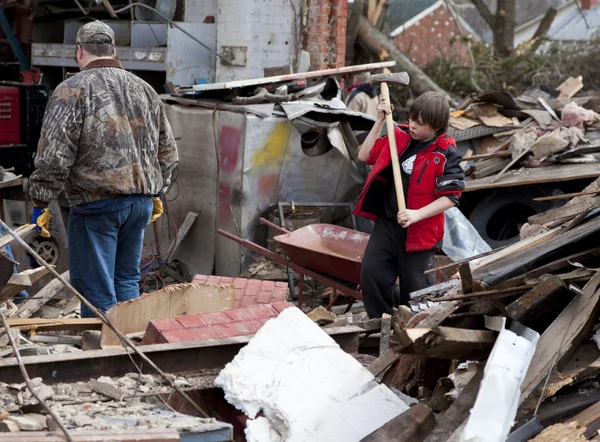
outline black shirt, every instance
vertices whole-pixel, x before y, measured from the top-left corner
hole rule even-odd
[[[430,144],[432,140],[422,141],[412,140],[407,148],[400,157],[399,160],[405,201],[407,201],[408,190],[416,154]],[[384,211],[385,217],[391,220],[397,220],[398,206],[394,182],[392,165],[391,164],[381,173],[382,177],[386,179],[386,187],[384,199]]]

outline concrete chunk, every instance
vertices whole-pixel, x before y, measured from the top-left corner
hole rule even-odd
[[[9,416],[4,422],[12,422],[16,423],[20,431],[41,431],[47,428],[47,420],[46,416],[39,414],[29,414],[21,416]]]

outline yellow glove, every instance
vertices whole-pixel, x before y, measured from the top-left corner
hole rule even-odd
[[[51,236],[48,229],[49,229],[50,213],[48,208],[41,208],[34,206],[33,210],[32,215],[31,223],[36,225],[35,229],[41,237],[46,238],[50,238]]]
[[[151,223],[157,220],[162,215],[163,211],[163,205],[162,201],[160,197],[154,197],[153,200],[153,210],[150,222]]]

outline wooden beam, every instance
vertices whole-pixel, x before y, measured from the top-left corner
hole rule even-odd
[[[533,358],[521,388],[522,394],[518,403],[523,404],[534,392],[550,372],[555,361],[559,363],[565,357],[575,348],[595,324],[600,308],[598,301],[600,297],[600,273],[599,271],[584,288],[582,294],[577,296],[563,311],[558,317],[546,330],[540,338]]]
[[[90,378],[97,378],[101,376],[120,377],[137,370],[131,361],[131,350],[120,349],[95,350],[73,353],[67,353],[21,357],[31,378],[41,377],[46,384],[67,383],[82,381],[88,382]],[[165,372],[174,374],[221,368],[233,360],[239,351],[251,340],[253,336],[245,336],[183,343],[146,345],[139,347],[151,360]],[[22,383],[22,376],[15,357],[0,359],[0,379],[7,383]],[[357,338],[363,332],[362,328],[351,326],[323,330],[342,347],[351,338]],[[154,374],[147,364],[143,364],[142,369],[144,373]],[[138,357],[133,355],[134,361]]]
[[[47,274],[49,270],[44,267],[38,267],[40,268],[26,270],[17,274],[12,275],[7,284],[0,293],[0,300],[8,299],[15,296],[22,291],[32,286],[36,282]]]
[[[531,224],[537,224],[541,225],[563,218],[570,216],[575,216],[587,210],[600,207],[600,197],[593,197],[588,199],[579,201],[573,204],[569,204],[562,207],[537,214],[528,218],[528,222]]]
[[[598,163],[592,164],[564,164],[538,168],[525,168],[512,170],[505,173],[501,180],[492,184],[493,177],[487,177],[479,179],[466,178],[466,192],[504,187],[522,186],[529,185],[592,178],[596,178],[599,176]]]
[[[515,295],[520,293],[531,289],[531,286],[523,285],[524,286],[510,287],[503,289],[491,290],[476,292],[459,294],[457,295],[438,298],[433,298],[428,301],[435,302],[460,301],[491,297],[499,295]]]
[[[407,442],[422,442],[431,432],[435,426],[436,422],[435,416],[432,410],[422,403],[418,403],[377,430],[361,440],[361,442],[387,442],[393,440]]]
[[[180,441],[180,436],[178,432],[172,429],[142,430],[137,430],[71,431],[70,435],[74,442],[176,442]],[[65,438],[64,434],[60,432],[33,432],[27,431],[24,432],[0,434],[0,442],[17,442],[21,441],[26,442],[64,442]]]
[[[578,92],[584,87],[582,75],[577,77],[570,77],[557,87],[557,90],[561,92],[558,97],[560,99],[570,99]]]
[[[437,327],[433,328],[417,328],[407,329],[395,339],[400,343],[393,347],[398,352],[433,358],[468,360],[478,360],[488,355],[496,340],[496,333],[486,330],[474,330],[449,327]]]
[[[24,331],[35,330],[39,332],[44,331],[71,331],[94,330],[101,330],[103,324],[101,319],[97,318],[80,318],[58,319],[30,318],[16,318],[7,320],[9,326]]]
[[[473,279],[470,266],[468,262],[467,263],[461,264],[459,268],[459,273],[461,280],[461,282],[463,293],[468,294],[473,292]]]
[[[19,308],[13,317],[16,318],[27,318],[37,311],[42,307],[51,299],[63,290],[63,284],[58,279],[54,279],[43,288],[32,298],[21,304]],[[69,281],[69,273],[68,271],[60,275],[68,281]]]
[[[461,393],[444,414],[437,417],[438,424],[424,442],[446,442],[459,427],[465,422],[469,415],[471,409],[475,403],[483,375],[484,367],[479,365],[475,375],[464,388]]]
[[[589,195],[595,195],[600,193],[600,189],[589,191],[585,191],[573,193],[569,193],[565,194],[549,196],[545,197],[533,198],[533,201],[539,201],[537,202],[545,201],[549,201],[563,199],[569,199],[575,197]]]
[[[36,226],[32,224],[26,224],[28,225],[21,226],[13,230],[19,237],[24,238],[34,231]],[[10,235],[5,235],[0,238],[0,248],[1,248],[11,243],[15,239]]]
[[[509,305],[507,307],[507,312],[510,318],[540,333],[542,333],[568,304],[574,295],[568,289],[568,288],[559,277],[554,276],[549,279],[536,286],[531,290]]]

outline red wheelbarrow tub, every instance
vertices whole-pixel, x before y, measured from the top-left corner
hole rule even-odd
[[[364,233],[334,225],[326,224],[313,224],[286,234],[275,236],[274,240],[280,245],[291,261],[306,268],[349,282],[360,284],[360,269],[363,256],[370,236]]]

